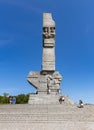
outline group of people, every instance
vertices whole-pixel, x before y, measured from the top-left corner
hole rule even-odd
[[[9,96],[9,103],[11,104],[15,104],[16,102],[16,98],[12,96]]]
[[[65,97],[64,96],[60,96],[59,101],[60,104],[63,104],[61,103],[65,101]],[[79,106],[77,107],[82,108],[84,107],[83,101],[81,100],[79,100]],[[51,90],[49,88],[47,91],[47,94],[51,94]],[[12,104],[13,97],[10,97],[10,104]],[[59,89],[58,94],[60,94],[60,90]],[[38,91],[35,93],[38,94]],[[57,96],[57,93],[56,94]]]
[[[63,104],[61,103],[65,101],[65,100],[64,96],[60,96],[59,101],[60,104]],[[79,106],[77,107],[82,108],[84,107],[83,101],[81,100],[79,100]]]

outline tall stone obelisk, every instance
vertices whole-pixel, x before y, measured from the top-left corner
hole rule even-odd
[[[50,89],[51,94],[55,94],[59,91],[60,87],[60,82],[61,84],[62,76],[58,73],[60,72],[55,71],[55,23],[53,19],[52,20],[52,16],[51,13],[44,13],[43,16],[43,35],[42,33],[43,37],[43,47],[42,64],[42,70],[39,72],[30,72],[27,78],[27,80],[31,85],[37,89],[38,94],[47,94]]]
[[[55,71],[55,23],[52,18],[51,14],[47,13],[44,13],[43,16],[43,50],[42,65],[42,71],[46,71],[47,72],[51,71]]]

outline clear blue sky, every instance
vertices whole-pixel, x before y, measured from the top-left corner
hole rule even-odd
[[[16,95],[22,93],[30,93],[36,91],[29,84],[26,80],[27,74],[28,76],[29,71],[41,71],[42,55],[42,18],[43,12],[51,12],[56,23],[56,70],[60,72],[63,76],[63,80],[61,86],[63,94],[69,95],[74,102],[78,102],[80,98],[86,103],[94,103],[94,0],[53,0],[55,1],[47,0],[0,0],[0,95],[2,95],[5,91],[11,95]]]

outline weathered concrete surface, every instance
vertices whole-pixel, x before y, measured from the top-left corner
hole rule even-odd
[[[40,94],[41,95],[37,94],[30,94],[29,100],[28,104],[33,104],[31,105],[38,104],[44,104],[48,105],[55,104],[53,105],[59,104],[59,100],[62,95],[58,94],[57,95],[47,94],[48,95],[42,94],[44,95]],[[63,94],[64,100],[65,98],[65,103],[63,104],[73,105],[74,103],[68,96],[64,96]]]
[[[55,71],[57,72],[52,72],[51,74],[51,72],[46,74],[42,74],[39,72],[30,72],[28,76],[28,82],[36,88],[38,92],[39,95],[40,93],[43,94],[47,95],[48,90],[50,89],[52,94],[54,93],[55,94],[59,91],[60,87],[60,82],[61,84],[62,76],[58,73],[60,72]]]
[[[43,16],[43,50],[42,65],[42,71],[47,71],[45,72],[49,71],[47,72],[51,71],[55,71],[55,23],[53,19],[52,20],[52,16],[51,13],[44,13]]]
[[[94,105],[85,105],[84,108],[77,108],[77,106],[75,105],[69,105],[64,102],[62,103],[64,104],[54,104],[46,105],[48,104],[40,105],[19,105],[0,105],[0,130],[38,130],[36,129],[41,130],[94,130]]]
[[[43,32],[42,36],[43,40],[41,41],[43,41],[42,45],[43,49],[42,60],[42,70],[39,72],[33,71],[32,73],[32,71],[28,74],[27,79],[27,80],[31,85],[37,89],[38,94],[43,94],[47,95],[47,93],[49,90],[53,93],[50,94],[55,94],[60,90],[60,86],[62,78],[61,74],[57,71],[55,71],[55,23],[52,17],[51,13],[44,13],[43,16]]]

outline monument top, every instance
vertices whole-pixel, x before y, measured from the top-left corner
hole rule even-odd
[[[51,13],[43,13],[43,27],[47,27],[52,26],[50,27],[55,27],[55,23],[53,19],[52,20],[52,16]]]

